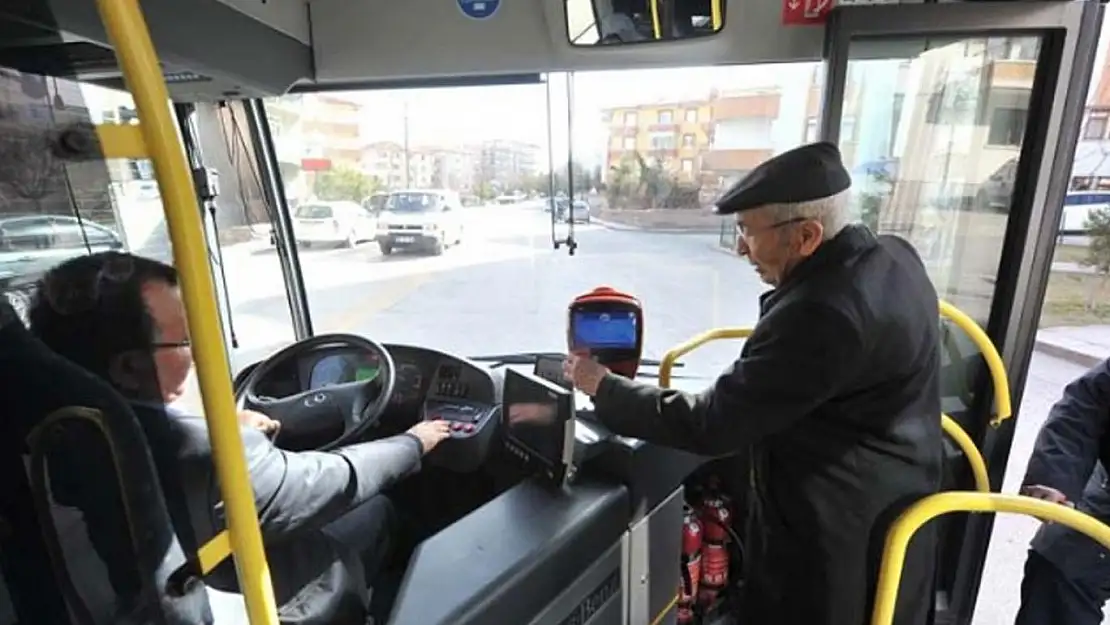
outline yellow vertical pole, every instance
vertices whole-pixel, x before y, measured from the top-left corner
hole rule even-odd
[[[725,0],[711,0],[711,13],[713,32],[715,33],[720,31],[722,26],[722,18],[721,3]]]
[[[188,315],[189,327],[216,470],[227,513],[230,537],[239,579],[251,625],[278,625],[274,596],[260,532],[232,394],[231,379],[207,256],[206,240],[191,176],[169,104],[169,98],[158,60],[138,0],[97,0],[98,9],[123,71],[125,81],[136,102],[143,138],[152,160],[166,212],[166,219]]]

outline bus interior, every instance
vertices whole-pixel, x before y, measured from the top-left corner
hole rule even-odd
[[[239,559],[249,540],[221,532],[195,550],[184,548],[141,426],[110,388],[29,340],[20,318],[43,271],[72,255],[122,249],[199,269],[182,277],[215,312],[193,349],[202,373],[192,409],[209,413],[210,377],[225,370],[236,400],[282,421],[281,448],[316,451],[397,434],[434,413],[458,424],[445,448],[389,493],[408,519],[386,622],[401,625],[489,623],[726,624],[733,577],[693,615],[680,614],[682,541],[688,498],[735,469],[736,458],[710,459],[612,435],[591,418],[588,398],[561,390],[556,364],[566,353],[568,303],[602,283],[625,290],[643,302],[643,336],[637,340],[634,373],[688,391],[702,390],[738,351],[734,340],[755,324],[758,280],[738,277],[732,255],[679,258],[703,239],[607,230],[599,220],[561,223],[544,207],[563,195],[604,217],[630,202],[646,217],[670,208],[688,215],[762,159],[810,140],[838,143],[854,173],[853,206],[873,229],[905,236],[918,248],[951,315],[942,320],[943,412],[967,438],[945,440],[945,491],[1001,490],[1023,393],[1102,22],[1100,2],[823,2],[819,0],[620,0],[347,2],[334,0],[36,0],[0,7],[0,279],[9,303],[0,331],[0,369],[40,381],[18,389],[5,379],[4,496],[0,513],[0,625],[287,622],[275,611],[260,557]],[[334,251],[298,247],[295,206],[314,199],[355,201],[388,236],[435,238],[439,221],[393,233],[384,192],[438,187],[476,198],[453,210],[466,223],[467,243],[438,257],[381,259],[372,242]],[[973,624],[995,515],[963,512],[942,518],[934,623]],[[546,455],[511,445],[509,401],[538,391],[560,396],[561,446]],[[125,63],[119,36],[146,23],[173,123],[155,139],[151,97],[129,71],[151,61],[140,49]],[[234,467],[218,459],[211,479],[227,502]],[[471,155],[462,148],[483,124],[501,129]],[[235,559],[242,591],[210,582]],[[228,510],[230,532],[241,531],[247,503]],[[739,485],[713,483],[741,511]],[[705,311],[691,313],[673,302],[711,298]],[[168,178],[170,157],[181,159],[189,178]],[[982,455],[986,483],[980,485],[968,444]],[[1000,497],[996,511],[1040,511]],[[983,193],[1005,166],[1008,189]],[[163,219],[178,208],[187,196],[196,214]],[[744,299],[726,294],[733,280],[743,282]],[[181,155],[152,148],[172,138]],[[240,440],[229,425],[218,449]],[[451,149],[427,145],[455,132]],[[536,149],[504,147],[522,136]],[[676,173],[659,183],[667,160]]]

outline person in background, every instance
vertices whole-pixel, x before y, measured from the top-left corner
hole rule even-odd
[[[146,435],[166,496],[167,505],[184,550],[193,553],[219,532],[221,523],[214,508],[218,498],[207,426],[204,417],[183,412],[170,405],[181,397],[193,363],[186,316],[175,268],[157,261],[120,252],[103,252],[69,259],[44,274],[29,312],[30,330],[48,347],[110,383],[131,404]],[[420,469],[422,456],[450,436],[446,422],[423,422],[400,435],[323,452],[289,452],[275,447],[266,434],[276,428],[270,419],[257,413],[240,413],[241,430],[254,496],[283,623],[365,624],[369,607],[366,591],[388,551],[395,517],[391,502],[381,494],[384,489]],[[234,570],[222,565],[208,581],[214,586],[235,587]]]
[[[564,372],[577,388],[593,397],[596,418],[616,434],[712,456],[748,455],[748,474],[722,477],[748,486],[743,598],[736,617],[739,622],[784,625],[840,625],[866,623],[871,612],[882,540],[891,521],[907,506],[939,489],[942,471],[937,296],[918,254],[904,239],[877,235],[849,221],[849,177],[836,146],[819,142],[791,150],[761,164],[717,201],[718,212],[736,218],[737,251],[773,289],[761,296],[759,320],[736,361],[700,394],[664,389],[615,375],[583,353],[568,358]],[[933,605],[935,532],[928,525],[911,542],[894,619],[898,625],[926,625]]]
[[[1106,467],[1110,465],[1110,362],[1108,358],[1065,387],[1061,398],[1052,408],[1037,437],[1023,482],[1022,494],[1077,509],[1110,524],[1110,491]],[[1015,621],[1017,625],[1100,625],[1103,621],[1103,607],[1110,597],[1110,552],[1086,536],[1061,524],[1045,523],[1039,529],[1030,545],[1021,586],[1021,604]]]

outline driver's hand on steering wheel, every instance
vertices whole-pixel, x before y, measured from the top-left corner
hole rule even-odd
[[[272,437],[277,434],[281,427],[281,423],[259,412],[248,410],[242,410],[238,414],[241,424],[259,431],[268,436]]]
[[[433,449],[441,442],[450,436],[449,424],[446,420],[423,421],[409,429],[408,433],[418,438],[422,445],[423,453],[428,453]]]

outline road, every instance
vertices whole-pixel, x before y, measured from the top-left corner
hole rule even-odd
[[[536,207],[471,208],[465,243],[439,257],[381,256],[374,244],[335,250],[303,249],[301,257],[316,332],[355,332],[381,341],[421,344],[464,355],[564,349],[567,304],[578,294],[603,284],[637,294],[645,306],[646,357],[658,358],[666,349],[712,326],[752,326],[757,316],[757,297],[765,289],[746,262],[714,249],[715,235],[650,233],[612,230],[598,224],[576,226],[577,254],[552,249],[549,215]],[[292,336],[277,256],[264,242],[227,247],[225,257],[234,324],[240,345],[234,359],[238,366],[257,359]],[[1017,607],[1026,547],[1037,522],[1019,517],[1002,517],[996,524],[974,625],[1010,625]],[[1016,491],[1040,424],[1065,383],[1082,372],[1074,365],[1037,354],[1032,365],[1004,490]],[[710,376],[734,359],[738,345],[720,341],[684,358],[689,372]],[[566,225],[559,224],[557,234],[566,236]]]
[[[658,358],[670,347],[712,326],[753,324],[757,317],[757,296],[765,289],[747,263],[713,248],[716,234],[658,234],[611,230],[597,224],[576,224],[577,254],[552,248],[550,216],[538,208],[497,206],[469,209],[465,242],[438,257],[410,255],[382,256],[373,242],[350,249],[307,249],[300,252],[315,332],[356,332],[383,341],[417,343],[464,355],[565,349],[566,307],[574,297],[602,284],[637,294],[646,308],[645,337],[647,357]],[[292,336],[277,256],[267,245],[255,243],[227,249],[225,257],[235,330],[245,356],[253,359],[275,342]],[[736,345],[716,344],[691,356],[688,367],[713,373],[734,357]],[[566,237],[567,225],[558,224],[556,233]]]

